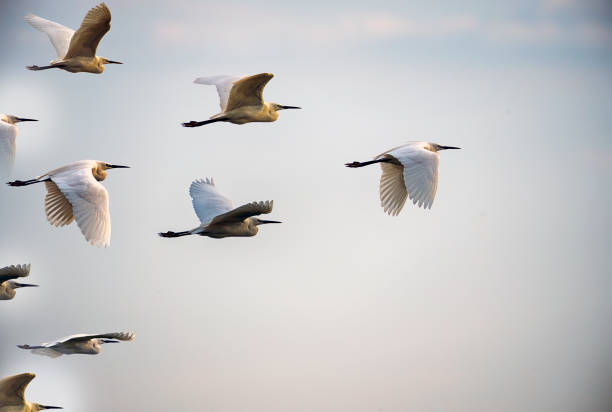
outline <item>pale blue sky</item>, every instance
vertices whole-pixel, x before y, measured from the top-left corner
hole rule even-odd
[[[38,373],[27,398],[75,411],[170,411],[188,407],[200,411],[330,412],[395,411],[602,412],[612,381],[611,191],[612,167],[612,10],[602,1],[553,0],[514,2],[295,2],[108,1],[114,23],[98,49],[100,55],[126,64],[109,66],[103,75],[27,71],[25,65],[47,63],[55,54],[47,38],[22,20],[28,11],[75,28],[94,1],[8,1],[0,15],[5,57],[0,60],[0,111],[41,120],[20,125],[14,179],[30,178],[72,161],[92,158],[133,167],[110,172],[104,184],[110,192],[113,231],[110,249],[87,246],[76,227],[54,228],[44,220],[42,187],[0,188],[0,265],[32,262],[31,281],[42,287],[20,291],[15,300],[0,304],[0,377],[27,371]],[[408,140],[425,140],[464,148],[441,156],[439,189],[433,208],[426,211],[407,205],[398,218],[385,215],[378,203],[379,168],[346,169],[343,163],[368,158]],[[213,175],[220,190],[238,203],[274,199],[273,219],[282,220],[249,239],[159,239],[154,233],[197,226],[187,191],[192,180]],[[179,122],[203,119],[219,110],[215,89],[191,83],[199,75],[274,72],[264,94],[266,100],[305,108],[281,113],[276,123],[242,125],[216,124],[196,129],[181,129]],[[16,344],[40,342],[75,333],[134,329],[136,341],[108,347],[97,357],[40,358],[15,348]]]

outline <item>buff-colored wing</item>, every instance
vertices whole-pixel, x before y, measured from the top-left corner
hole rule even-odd
[[[46,181],[45,185],[47,189],[47,193],[45,199],[45,211],[49,223],[55,226],[64,226],[74,222],[73,207],[55,183],[51,181]]]
[[[212,178],[194,180],[190,187],[190,193],[194,210],[203,225],[209,224],[214,218],[231,210],[234,208],[233,202],[219,191],[216,187]]]
[[[22,406],[25,399],[25,391],[28,384],[34,379],[36,375],[32,373],[25,373],[16,375],[0,380],[0,407],[9,406]]]
[[[380,179],[380,195],[381,205],[386,213],[395,216],[399,214],[403,207],[408,196],[404,180],[403,171],[403,166],[392,163],[380,163],[383,172]]]
[[[8,280],[14,279],[22,277],[26,277],[29,275],[31,266],[30,264],[24,264],[20,265],[13,265],[5,267],[0,270],[0,284]]]
[[[250,217],[270,213],[273,207],[273,201],[261,201],[259,202],[254,202],[243,205],[226,213],[217,216],[208,224],[211,225],[222,223],[233,223],[242,221]]]
[[[71,39],[75,32],[71,29],[58,23],[48,20],[32,14],[25,15],[25,20],[33,27],[47,35],[55,49],[57,54],[57,60],[62,60],[68,51]]]
[[[228,112],[237,108],[245,106],[261,105],[263,102],[263,90],[267,83],[273,78],[273,74],[269,73],[263,73],[247,77],[235,82],[230,92],[228,104],[225,111]]]
[[[83,341],[87,341],[91,339],[112,339],[124,341],[132,341],[135,337],[135,332],[112,332],[114,333],[94,334],[79,334],[70,336],[62,339],[57,342],[62,343]]]
[[[102,3],[91,9],[84,18],[80,27],[72,36],[68,50],[66,54],[65,59],[81,56],[88,57],[95,57],[98,45],[103,36],[110,30],[111,14],[105,3]]]

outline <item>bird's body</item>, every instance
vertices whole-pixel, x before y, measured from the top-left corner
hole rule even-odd
[[[62,409],[61,407],[49,406],[31,402],[25,401],[25,390],[30,382],[34,379],[36,375],[31,373],[25,373],[12,376],[0,380],[0,412],[34,412],[46,409]]]
[[[15,123],[27,121],[38,121],[35,119],[22,118],[12,115],[4,114],[0,114],[0,177],[7,177],[10,173],[14,164],[16,153],[17,141],[16,139],[18,130]]]
[[[380,182],[380,193],[381,205],[386,213],[393,215],[398,215],[408,197],[419,207],[431,208],[437,191],[439,156],[438,151],[448,149],[459,149],[458,147],[444,146],[427,142],[411,142],[385,152],[375,157],[373,161],[347,163],[346,166],[354,168],[366,166],[371,164],[380,163],[383,172]]]
[[[57,58],[51,61],[48,66],[27,66],[31,70],[44,70],[54,68],[59,68],[73,73],[86,72],[98,74],[104,72],[104,64],[122,64],[119,62],[110,60],[96,55],[98,45],[103,36],[110,30],[111,14],[104,2],[88,11],[80,27],[76,32],[70,28],[46,19],[30,14],[25,17],[26,21],[31,25],[48,36],[57,52]]]
[[[265,102],[262,95],[265,85],[272,79],[273,75],[269,73],[262,73],[251,76],[228,76],[224,75],[218,76],[197,78],[194,82],[198,84],[215,85],[219,95],[222,112],[212,116],[209,120],[197,122],[193,121],[182,124],[186,127],[195,127],[219,121],[241,124],[252,122],[272,122],[278,119],[278,111],[285,109],[299,109],[299,107],[291,106],[285,106],[274,103]]]
[[[95,160],[82,160],[59,168],[30,180],[9,182],[10,186],[24,186],[44,182],[47,190],[45,201],[45,211],[49,223],[55,226],[64,226],[76,221],[86,240],[93,245],[108,246],[110,242],[111,227],[108,192],[100,182],[106,178],[107,174],[106,170],[114,168],[127,168],[128,166],[113,165]]]
[[[214,238],[237,237],[248,237],[255,236],[258,232],[258,225],[269,223],[281,223],[279,222],[259,219],[253,216],[270,213],[273,207],[273,201],[254,202],[235,208],[232,201],[220,193],[211,178],[195,180],[190,187],[190,193],[195,211],[201,222],[200,226],[188,231],[176,232],[171,231],[158,234],[163,237],[177,237],[189,235],[196,235]]]
[[[14,280],[20,278],[29,276],[31,265],[29,264],[25,264],[23,265],[14,265],[5,267],[0,269],[0,300],[10,300],[15,297],[17,288],[28,287],[35,287],[39,285],[21,283]]]
[[[102,344],[109,343],[117,343],[121,341],[132,341],[136,335],[132,332],[115,332],[117,333],[94,334],[79,334],[66,337],[50,343],[45,343],[36,346],[24,345],[17,345],[22,349],[32,350],[33,353],[54,358],[64,355],[80,354],[95,355],[100,353]]]

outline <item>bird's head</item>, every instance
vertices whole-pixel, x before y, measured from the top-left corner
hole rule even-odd
[[[11,124],[15,124],[19,122],[34,121],[39,121],[36,119],[22,118],[12,115],[5,114],[7,115],[2,115],[0,116],[0,120],[4,121],[7,123]]]
[[[32,284],[21,283],[13,281],[8,281],[9,287],[10,287],[14,289],[26,287],[37,287],[40,285]]]
[[[271,107],[274,111],[278,111],[286,109],[301,109],[301,107],[293,106],[282,105],[275,103],[270,103]]]
[[[63,409],[63,407],[53,406],[44,405],[36,403],[32,403],[32,405],[33,409],[31,410],[38,411],[48,409]]]
[[[437,152],[441,150],[454,149],[462,149],[459,147],[449,146],[445,146],[434,143],[429,143],[429,150],[434,151],[432,152]]]
[[[92,168],[92,173],[95,179],[99,181],[102,181],[106,179],[107,175],[106,169],[107,170],[117,168],[130,168],[129,166],[115,165],[104,162],[97,162],[96,166]]]
[[[122,62],[110,60],[106,58],[100,57],[99,60],[102,64],[123,64]]]

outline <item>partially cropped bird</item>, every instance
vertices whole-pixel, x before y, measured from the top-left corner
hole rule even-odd
[[[22,265],[14,265],[5,267],[0,269],[0,300],[12,300],[16,295],[16,289],[26,287],[36,287],[39,285],[32,284],[20,283],[13,280],[16,279],[29,276],[31,264],[24,264]]]
[[[59,68],[74,73],[82,72],[99,73],[104,72],[104,64],[123,64],[120,62],[111,60],[96,55],[96,50],[101,39],[110,30],[111,14],[105,3],[102,3],[88,11],[79,29],[75,31],[58,23],[30,14],[25,17],[26,21],[35,28],[47,35],[57,52],[57,58],[51,61],[49,65],[40,67],[36,65],[26,67],[31,70],[44,70],[54,68]]]
[[[246,237],[255,236],[258,232],[258,225],[272,223],[282,223],[278,221],[266,220],[253,217],[262,214],[267,214],[271,212],[273,207],[273,201],[254,202],[235,208],[232,201],[220,193],[216,187],[212,178],[194,180],[190,187],[190,192],[194,209],[201,222],[200,226],[190,230],[179,232],[170,231],[158,234],[162,237],[177,237],[189,235],[207,236],[213,238],[238,237]]]
[[[38,121],[36,119],[22,118],[12,115],[4,114],[0,114],[0,177],[7,177],[10,173],[14,164],[16,153],[16,146],[17,129],[16,122]]]
[[[212,116],[210,120],[200,121],[192,121],[181,124],[186,127],[196,127],[215,122],[228,122],[236,124],[242,124],[252,122],[272,122],[278,119],[278,111],[285,109],[300,109],[300,107],[282,105],[275,103],[264,102],[262,94],[265,86],[274,76],[270,73],[261,73],[250,76],[232,76],[224,75],[209,77],[202,77],[195,79],[194,83],[209,85],[215,85],[220,99],[220,104],[222,112]]]
[[[47,356],[52,358],[56,358],[63,355],[80,354],[96,355],[100,353],[102,344],[111,343],[118,343],[121,341],[132,341],[135,337],[135,333],[131,332],[114,332],[116,333],[93,334],[78,334],[62,338],[54,342],[48,343],[43,343],[37,346],[23,345],[18,345],[19,348],[30,350],[35,354]]]
[[[75,220],[86,240],[93,245],[106,246],[110,245],[111,229],[111,224],[109,208],[109,198],[107,190],[99,182],[105,180],[107,176],[106,170],[116,168],[129,168],[129,166],[114,165],[96,160],[81,160],[49,172],[30,180],[9,182],[8,185],[18,187],[44,182],[47,190],[45,201],[45,210],[48,222],[55,226],[66,226]]]
[[[380,195],[381,205],[386,213],[394,216],[399,214],[402,209],[407,198],[411,199],[413,203],[419,207],[431,208],[436,194],[438,179],[439,151],[449,149],[460,149],[459,147],[447,146],[426,142],[411,142],[385,152],[375,157],[373,161],[346,163],[347,167],[355,168],[380,163],[383,172],[380,181]]]
[[[34,379],[36,375],[32,373],[25,373],[12,376],[0,380],[0,412],[34,412],[47,409],[64,409],[61,407],[44,405],[26,401],[25,398],[25,391],[29,383]]]

